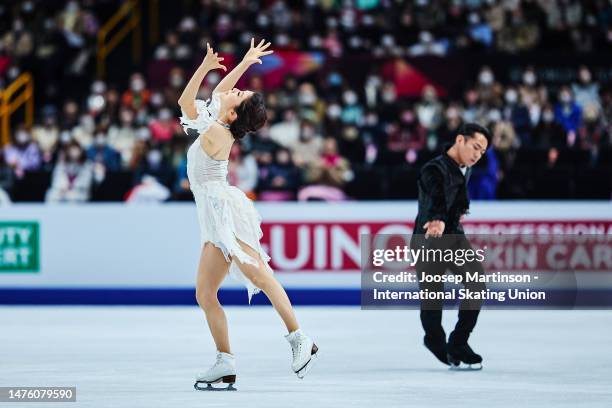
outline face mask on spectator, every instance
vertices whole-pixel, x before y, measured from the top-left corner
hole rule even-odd
[[[401,114],[401,119],[403,123],[409,124],[413,123],[415,118],[413,112],[409,110],[405,111]]]
[[[395,101],[396,97],[396,95],[394,91],[392,90],[385,90],[387,91],[383,91],[381,96],[383,101],[387,103],[391,103]]]
[[[311,140],[315,133],[313,128],[311,126],[307,125],[308,126],[303,126],[301,132],[300,136],[302,140]]]
[[[332,119],[336,119],[340,117],[342,111],[339,105],[335,104],[328,106],[327,113],[328,117],[330,117]]]
[[[421,33],[420,31],[419,38],[420,42],[424,44],[429,44],[433,42],[433,38],[432,34],[428,31],[422,31]]]
[[[213,84],[217,84],[220,80],[221,79],[220,75],[216,72],[212,72],[207,75],[207,79],[208,83]]]
[[[28,132],[24,131],[18,131],[16,134],[15,139],[18,145],[23,145],[27,144],[30,140],[30,136]]]
[[[278,34],[275,39],[275,44],[276,44],[281,47],[286,46],[290,43],[290,37],[285,34]]]
[[[452,121],[458,119],[460,115],[459,114],[458,110],[455,108],[448,108],[446,112],[446,117],[448,121]]]
[[[158,150],[151,150],[147,155],[147,160],[150,166],[157,166],[161,163],[162,159],[162,155],[160,151]]]
[[[359,135],[358,129],[355,126],[345,127],[342,133],[343,140],[344,139],[348,141],[354,141]]]
[[[495,109],[493,110],[491,110],[488,115],[488,118],[490,122],[495,123],[501,120],[501,113],[499,110]]]
[[[267,27],[270,23],[269,18],[266,14],[260,13],[259,13],[256,19],[257,25],[261,27]]]
[[[488,85],[492,84],[494,79],[493,74],[490,70],[485,70],[480,73],[479,78],[479,82],[483,85]]]
[[[570,95],[568,92],[562,92],[560,96],[561,103],[568,104],[572,101],[571,93]]]
[[[428,150],[433,151],[436,149],[437,145],[437,137],[434,135],[432,135],[427,138],[427,146]]]
[[[95,112],[99,112],[103,109],[105,105],[105,101],[103,96],[98,94],[94,94],[94,95],[89,96],[87,100],[87,105],[89,110]]]
[[[586,69],[584,69],[580,71],[579,76],[580,80],[583,84],[587,84],[591,82],[591,72]]]
[[[70,132],[71,131],[65,130],[60,133],[60,144],[64,145],[68,143],[72,140],[72,136]]]
[[[316,101],[316,95],[309,91],[305,91],[307,92],[300,92],[299,97],[299,101],[301,105],[313,105]]]
[[[378,123],[378,119],[376,114],[371,113],[365,116],[365,123],[370,126],[373,126],[377,124]]]
[[[27,1],[22,4],[22,11],[25,13],[29,13],[33,11],[34,7],[34,5],[32,1]]]
[[[79,148],[75,147],[71,147],[68,151],[68,158],[72,161],[76,161],[80,159],[81,155],[81,151]]]
[[[542,120],[546,123],[549,123],[553,122],[554,118],[554,115],[552,111],[548,110],[544,112],[542,116]]]
[[[355,92],[351,91],[348,91],[343,94],[343,98],[344,102],[348,105],[353,105],[357,103],[357,96]]]
[[[106,90],[106,84],[102,81],[101,81],[97,80],[99,81],[94,81],[91,88],[92,92],[93,93],[97,94],[101,94],[105,92]]]
[[[15,80],[20,74],[21,73],[20,69],[16,66],[13,66],[9,68],[7,72],[7,78],[11,81]]]
[[[53,30],[55,28],[56,24],[53,18],[46,18],[43,23],[43,26],[44,30],[49,31]]]
[[[319,48],[321,47],[323,42],[322,41],[321,37],[317,35],[312,35],[309,40],[309,44],[311,48]]]
[[[104,134],[100,133],[101,134],[97,134],[94,139],[94,144],[98,147],[102,147],[106,145],[107,144],[106,137]]]
[[[92,133],[95,127],[95,122],[92,116],[85,114],[80,117],[79,122],[81,127],[86,131]]]
[[[163,96],[159,93],[155,92],[151,97],[151,103],[154,107],[158,108],[162,106],[164,101],[163,98]]]
[[[505,99],[507,103],[512,104],[516,103],[518,99],[518,95],[516,91],[512,89],[510,89],[506,91],[505,95]]]
[[[163,121],[167,121],[171,119],[172,118],[172,114],[170,110],[166,108],[162,109],[161,109],[159,113],[159,120]]]
[[[277,163],[281,165],[285,165],[289,164],[290,158],[289,152],[285,150],[280,150],[277,154],[276,159]]]
[[[121,117],[121,121],[124,125],[128,125],[131,124],[134,118],[132,112],[126,110],[126,111],[121,112],[120,117]]]
[[[67,3],[66,7],[66,11],[69,13],[76,13],[79,9],[79,7],[78,2],[74,1],[71,1]]]
[[[150,130],[146,127],[140,127],[137,131],[137,136],[138,140],[146,141],[151,139],[151,134]]]
[[[22,30],[23,32],[24,26],[23,21],[20,19],[16,19],[13,23],[13,31],[16,33],[20,33]]]
[[[340,74],[336,72],[331,72],[328,78],[329,85],[332,86],[341,86],[342,84],[342,78]]]
[[[526,71],[523,75],[523,81],[526,85],[531,86],[533,86],[536,82],[536,77],[533,71]]]
[[[154,55],[155,59],[160,60],[165,60],[170,58],[170,52],[167,46],[163,45],[160,45],[156,50]]]
[[[184,81],[182,75],[176,74],[177,75],[172,75],[172,77],[170,79],[170,83],[173,87],[177,88],[182,86]]]
[[[135,92],[141,92],[143,89],[144,91],[145,84],[143,80],[141,79],[133,79],[130,85],[132,91]]]
[[[179,30],[185,32],[193,31],[197,28],[197,24],[194,18],[190,17],[186,17],[180,22],[179,26]]]
[[[428,86],[424,92],[423,97],[426,102],[431,103],[435,101],[437,96],[436,93],[435,89],[429,87]]]

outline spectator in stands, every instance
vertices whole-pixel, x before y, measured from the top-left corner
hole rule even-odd
[[[85,202],[89,200],[93,183],[93,166],[91,162],[87,160],[86,154],[81,147],[76,141],[71,141],[60,153],[58,161],[53,171],[51,185],[47,192],[45,200],[52,203],[63,202]]]
[[[582,109],[574,100],[571,89],[565,85],[559,92],[559,100],[555,108],[555,120],[563,126],[566,132],[570,132],[575,135],[575,133],[581,125],[582,121]],[[571,138],[571,135],[567,136]]]
[[[528,109],[519,98],[519,94],[516,89],[510,87],[505,90],[505,100],[506,104],[503,113],[504,118],[511,122],[520,141],[522,146],[531,146],[531,128],[532,130],[530,114]]]
[[[144,180],[142,180],[145,175],[151,176],[157,180],[161,184],[169,188],[172,186],[174,175],[174,171],[161,151],[158,147],[151,147],[146,153],[146,154],[140,161],[135,172],[135,184],[139,184]]]
[[[336,140],[330,137],[325,140],[323,146],[323,152],[319,160],[313,168],[312,173],[309,178],[316,184],[321,184],[341,189],[348,181],[352,180],[353,176],[349,162],[339,154]]]
[[[597,83],[593,82],[590,70],[585,66],[581,66],[578,75],[579,81],[572,84],[572,90],[575,96],[576,103],[584,110],[589,109],[596,111],[597,115],[601,109],[601,102],[599,94],[599,87]]]
[[[293,161],[302,171],[306,171],[319,159],[322,148],[322,137],[317,131],[314,123],[308,120],[302,120],[300,127],[298,140],[290,148],[293,153]]]
[[[108,144],[108,136],[102,131],[98,131],[95,136],[93,144],[87,149],[87,158],[93,163],[96,168],[103,169],[104,172],[109,171],[113,172],[121,170],[121,157],[119,153]]]
[[[143,111],[149,103],[151,96],[151,91],[146,86],[146,82],[144,76],[140,73],[134,73],[130,78],[130,88],[123,93],[121,101],[123,106],[128,108],[135,112]]]
[[[486,153],[473,169],[468,186],[469,194],[470,198],[474,200],[494,200],[496,197],[496,190],[498,178],[498,163],[494,149],[488,149]]]
[[[454,134],[463,121],[492,123],[500,169],[508,170],[518,149],[583,148],[592,152],[593,165],[609,156],[602,149],[612,148],[612,94],[599,66],[578,68],[578,79],[558,93],[558,104],[548,96],[560,79],[541,65],[507,69],[500,64],[476,68],[475,84],[440,80],[433,75],[436,86],[425,85],[419,98],[403,79],[385,69],[393,59],[413,55],[449,55],[458,60],[467,55],[472,62],[494,60],[499,52],[546,51],[563,47],[562,52],[612,50],[612,31],[609,27],[612,3],[576,1],[454,2],[443,8],[438,1],[400,2],[306,2],[299,10],[291,1],[263,3],[259,9],[248,9],[235,2],[203,2],[192,16],[182,18],[176,27],[169,27],[163,43],[155,51],[155,59],[144,72],[131,75],[127,90],[119,87],[110,74],[105,82],[94,80],[90,62],[99,17],[123,3],[119,0],[52,3],[17,0],[0,15],[0,27],[8,28],[0,37],[0,89],[26,71],[35,76],[37,109],[32,137],[42,152],[43,171],[52,171],[57,155],[74,139],[95,159],[94,169],[115,168],[112,149],[121,154],[120,170],[137,171],[147,160],[148,145],[154,143],[173,172],[178,167],[179,178],[172,178],[173,196],[191,199],[184,170],[184,147],[188,137],[175,131],[176,102],[185,82],[185,72],[192,68],[192,55],[212,37],[221,41],[223,55],[229,63],[243,45],[236,24],[257,35],[277,39],[282,68],[265,65],[244,83],[257,90],[265,85],[268,125],[241,143],[244,150],[252,153],[262,182],[276,165],[277,150],[287,147],[302,174],[299,187],[321,179],[334,179],[320,163],[324,135],[335,139],[337,153],[349,166],[394,166],[388,159],[412,162],[422,153],[434,152]],[[201,91],[208,94],[221,78],[213,73],[203,84]],[[108,146],[103,148],[95,143],[99,132],[107,134]],[[351,64],[363,61],[369,68],[354,70]],[[446,92],[444,98],[438,98],[436,88]]]
[[[24,126],[20,126],[15,133],[13,138],[13,142],[4,148],[4,159],[6,163],[13,171],[15,176],[21,180],[27,171],[36,171],[40,169],[42,164],[42,155],[38,146],[32,139],[30,132],[26,130]]]
[[[499,110],[492,110],[489,114],[489,125],[488,127],[493,129],[492,143],[495,149],[499,154],[502,168],[506,170],[511,167],[517,150],[520,145],[520,141],[517,137],[513,126],[511,122],[503,119]]]
[[[253,155],[243,150],[239,144],[234,144],[231,149],[230,156],[230,161],[228,171],[228,177],[231,185],[234,185],[244,192],[249,198],[253,199],[257,198],[255,192],[257,187],[258,177],[257,179],[258,169],[257,163]]]
[[[128,108],[122,108],[120,114],[120,124],[110,126],[108,133],[108,142],[111,147],[120,153],[123,166],[127,167],[131,161],[138,135],[133,111]]]
[[[279,148],[276,153],[274,162],[269,166],[265,178],[261,179],[259,183],[259,188],[260,192],[258,198],[264,201],[280,201],[295,200],[297,191],[301,181],[299,168],[293,163],[289,149],[284,148]]]
[[[190,189],[190,185],[187,174],[187,161],[185,156],[179,164],[177,168],[177,175],[175,183],[173,189],[173,199],[181,201],[189,201],[193,199],[193,195]]]
[[[56,114],[53,108],[45,110],[44,114],[43,123],[35,126],[32,131],[33,140],[37,143],[41,151],[44,167],[52,165],[52,160],[59,141],[59,137],[60,131],[57,122]]]
[[[430,85],[426,85],[423,90],[423,98],[416,106],[416,112],[418,119],[418,121],[428,133],[432,133],[436,131],[441,124],[442,120],[443,107],[438,98],[437,93],[434,87]]]
[[[169,142],[174,136],[183,134],[177,118],[172,113],[170,109],[166,108],[163,108],[159,110],[157,117],[150,122],[149,127],[153,141],[158,142]]]
[[[551,147],[559,148],[563,148],[566,144],[565,130],[562,125],[556,122],[554,112],[551,106],[545,106],[542,113],[540,122],[534,130],[533,137],[534,145],[539,148],[547,149]]]

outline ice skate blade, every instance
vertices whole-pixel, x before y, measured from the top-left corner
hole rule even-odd
[[[209,382],[203,381],[197,381],[194,385],[194,389],[201,391],[237,391],[237,389],[233,387],[236,380],[235,374],[230,376],[225,376],[214,381]],[[216,388],[211,385],[214,384],[221,383],[228,384],[228,386],[224,388]],[[206,387],[202,387],[203,384],[206,384]]]
[[[317,346],[313,344],[313,349],[310,360],[299,370],[296,372],[297,376],[299,379],[303,379],[313,366],[317,360],[319,351]]]
[[[450,368],[448,368],[452,371],[477,371],[482,370],[483,366],[482,367],[482,363],[470,364],[462,363],[458,363],[460,364],[450,364]]]

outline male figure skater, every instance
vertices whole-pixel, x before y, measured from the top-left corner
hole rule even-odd
[[[486,128],[474,123],[467,123],[460,128],[452,145],[445,147],[443,153],[425,164],[421,170],[418,181],[418,212],[415,222],[415,229],[411,241],[411,248],[464,250],[472,248],[461,226],[461,218],[469,209],[467,186],[472,167],[485,153],[490,144],[491,135]],[[440,361],[454,368],[482,369],[482,357],[474,352],[468,344],[468,338],[476,324],[482,301],[462,300],[455,329],[450,335],[447,342],[445,333],[441,323],[443,300],[421,300],[420,318],[425,331],[424,344]],[[448,269],[454,274],[465,276],[466,272],[473,272],[483,273],[482,264],[475,259],[460,266],[452,262],[430,262],[420,261],[416,263],[416,270],[419,275],[419,290],[444,291],[444,283],[421,283],[423,275],[444,275]],[[486,290],[484,283],[464,282],[465,289],[472,291]]]

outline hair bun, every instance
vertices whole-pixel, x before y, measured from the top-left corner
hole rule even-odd
[[[237,117],[229,127],[234,139],[241,139],[248,133],[254,132],[260,129],[264,125],[267,118],[266,110],[263,97],[260,93],[254,93],[253,95],[238,105],[235,109]]]

